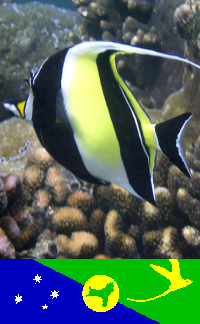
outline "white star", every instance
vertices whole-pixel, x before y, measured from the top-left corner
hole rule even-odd
[[[55,296],[56,298],[60,295],[58,295],[59,290],[57,293],[54,289],[53,293],[51,290],[52,295],[49,296],[52,296],[52,300]]]
[[[17,297],[16,295],[15,297],[16,305],[17,303],[22,301],[22,296],[19,296],[19,293]]]
[[[45,304],[46,305],[42,306],[43,309],[47,309],[49,307]]]
[[[39,284],[41,279],[42,281],[41,276],[38,276],[38,273],[36,277],[35,275],[35,279],[32,279],[36,281],[35,283],[36,285],[36,282],[39,282]]]

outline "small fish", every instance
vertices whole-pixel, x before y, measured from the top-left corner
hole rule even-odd
[[[182,58],[132,46],[104,41],[95,41],[91,42],[84,42],[69,48],[64,49],[51,56],[42,63],[37,72],[32,75],[29,81],[30,90],[26,101],[18,103],[4,101],[4,107],[19,116],[31,122],[41,143],[53,157],[57,161],[81,179],[96,184],[114,183],[124,188],[135,196],[156,205],[153,178],[153,171],[157,149],[165,155],[185,174],[191,178],[190,170],[187,165],[182,142],[185,126],[191,117],[192,113],[186,113],[170,120],[156,125],[152,123],[118,72],[116,65],[116,55],[121,54],[137,54],[161,57],[188,63],[200,69],[200,67],[194,63]]]

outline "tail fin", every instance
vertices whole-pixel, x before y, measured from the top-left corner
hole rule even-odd
[[[186,162],[185,153],[183,146],[183,138],[185,127],[187,123],[192,116],[192,113],[186,113],[165,122],[155,125],[155,131],[159,147],[163,154],[167,156],[171,161],[174,164],[186,175],[191,178],[191,174]]]

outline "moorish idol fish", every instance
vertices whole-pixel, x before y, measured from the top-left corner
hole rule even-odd
[[[42,144],[52,156],[58,162],[83,180],[96,184],[114,183],[124,188],[135,196],[156,205],[154,192],[153,171],[157,149],[165,155],[185,174],[190,177],[190,171],[186,162],[183,146],[183,135],[186,123],[191,119],[192,113],[186,113],[170,120],[156,125],[152,123],[118,72],[116,64],[116,55],[121,54],[137,54],[161,57],[188,63],[198,68],[200,67],[194,63],[182,58],[128,45],[104,41],[82,42],[72,47],[63,49],[48,58],[42,63],[37,72],[32,75],[29,81],[30,91],[26,101],[17,104],[9,101],[4,101],[4,107],[12,111],[15,115],[32,122],[37,135]]]

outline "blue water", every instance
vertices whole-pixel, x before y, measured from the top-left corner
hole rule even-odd
[[[73,5],[72,0],[53,0],[55,1],[51,0],[40,0],[42,1],[37,1],[39,2],[49,4],[53,4],[59,7],[64,8],[70,9],[72,10],[76,10],[76,7]],[[31,0],[15,0],[15,3],[21,3],[21,4],[23,3],[34,2]]]

